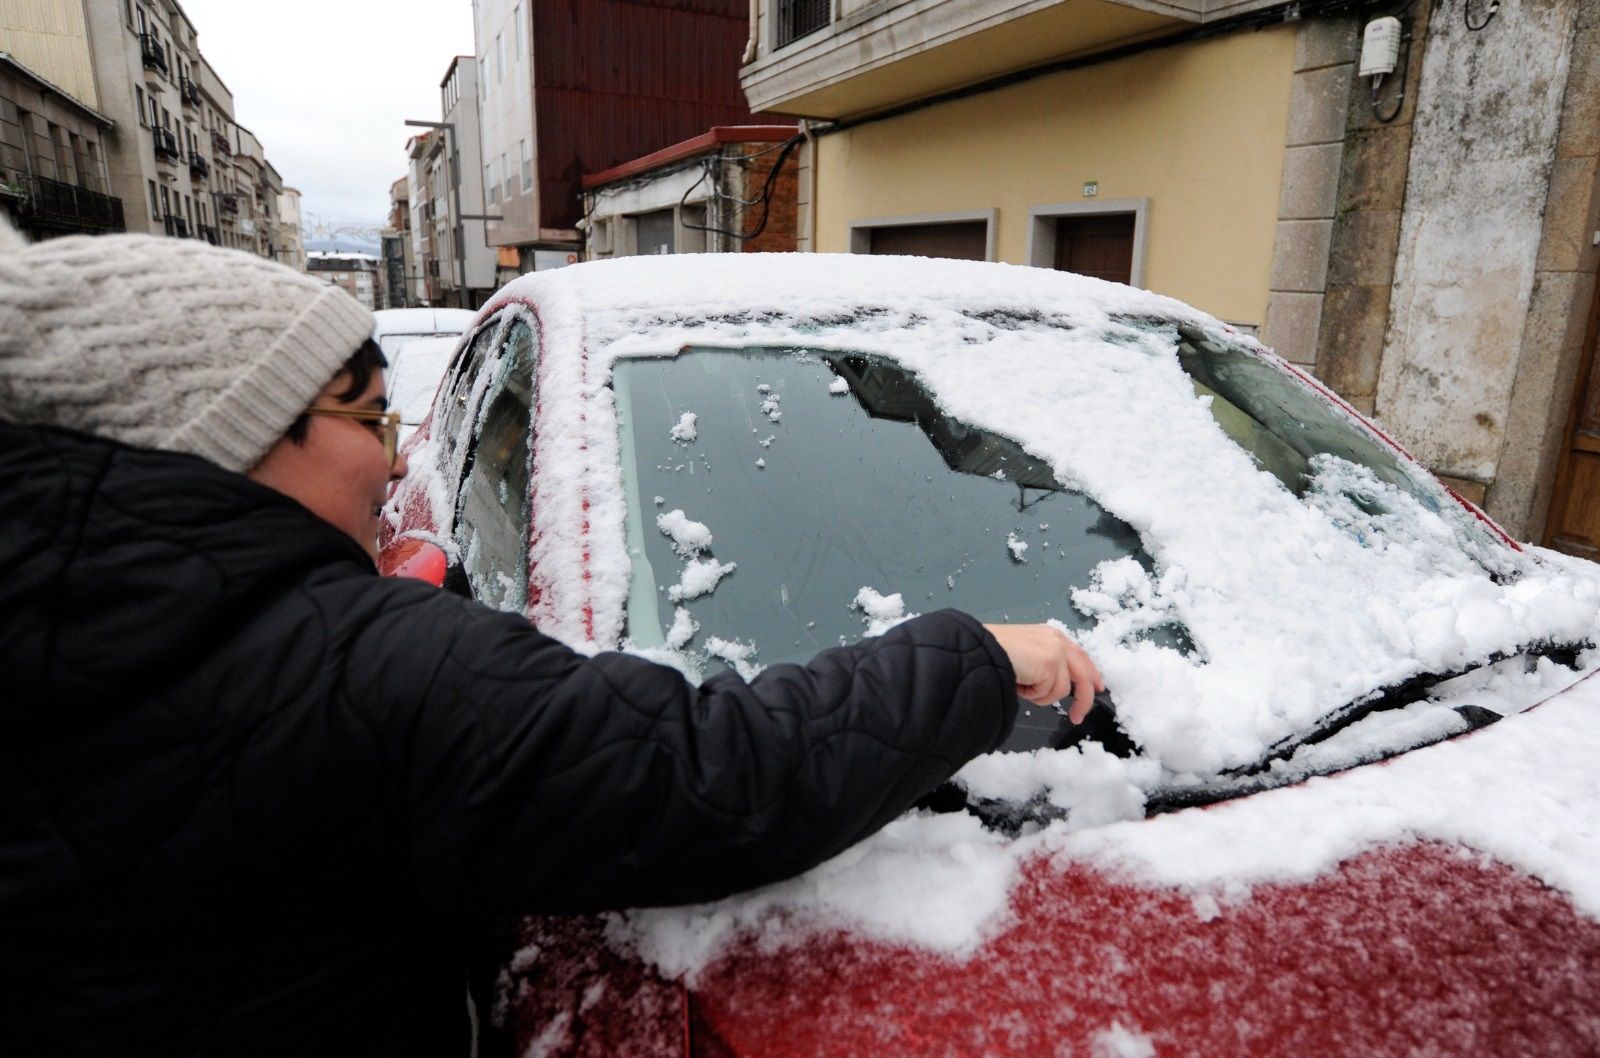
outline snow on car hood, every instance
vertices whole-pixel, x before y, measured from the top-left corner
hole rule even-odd
[[[1011,438],[1140,534],[1156,575],[1110,562],[1078,605],[1101,619],[1084,639],[1117,702],[1119,720],[1144,753],[1123,761],[1095,747],[982,757],[958,777],[983,796],[1046,799],[1069,809],[1067,821],[1010,841],[965,815],[912,815],[804,877],[707,907],[640,912],[618,919],[618,933],[668,970],[693,971],[736,929],[813,922],[969,954],[1006,914],[1008,887],[1021,857],[1047,849],[1199,890],[1316,873],[1376,841],[1432,836],[1492,853],[1573,894],[1584,913],[1600,916],[1600,867],[1593,862],[1600,797],[1592,772],[1600,680],[1459,742],[1430,747],[1399,760],[1212,808],[1140,821],[1149,790],[1241,766],[1347,703],[1420,674],[1449,672],[1540,644],[1593,642],[1600,616],[1597,567],[1543,550],[1498,548],[1496,579],[1469,560],[1446,518],[1418,535],[1376,547],[1312,498],[1298,499],[1226,437],[1177,360],[1175,324],[1271,355],[1215,319],[1167,298],[1071,274],[998,264],[826,255],[699,255],[593,263],[518,279],[496,299],[534,304],[542,332],[533,562],[543,592],[532,614],[543,630],[587,651],[619,646],[630,572],[611,369],[618,357],[673,356],[686,347],[796,346],[885,356],[911,370],[949,416]],[[1517,659],[1474,676],[1478,702],[1502,683],[1507,713],[1571,685],[1576,674],[1544,660],[1525,671]],[[1192,656],[1126,635],[1150,606],[1178,616],[1197,648]],[[1437,724],[1438,711],[1371,722]],[[587,610],[561,587],[583,583]],[[1297,833],[1293,842],[1263,840],[1272,831]],[[1543,846],[1528,834],[1569,834]]]
[[[785,345],[882,355],[910,368],[949,415],[1010,437],[1140,533],[1158,576],[1110,563],[1081,607],[1097,607],[1102,620],[1083,640],[1104,673],[1126,731],[1169,776],[1213,775],[1260,759],[1265,749],[1356,699],[1421,673],[1440,673],[1546,642],[1582,643],[1595,637],[1600,591],[1595,567],[1548,552],[1503,550],[1500,560],[1516,579],[1498,584],[1468,560],[1441,518],[1434,534],[1374,548],[1315,504],[1298,499],[1225,436],[1177,360],[1175,323],[1260,350],[1224,324],[1170,299],[1085,277],[1008,265],[842,255],[711,255],[662,261],[623,259],[522,278],[500,295],[537,301],[546,343],[541,374],[537,568],[556,589],[589,550],[595,647],[617,646],[629,576],[615,410],[606,384],[618,356],[672,356],[684,347]],[[1181,618],[1198,649],[1193,657],[1127,635],[1140,610],[1153,607]],[[573,643],[589,637],[555,589],[536,620]],[[585,501],[592,536],[581,539]]]

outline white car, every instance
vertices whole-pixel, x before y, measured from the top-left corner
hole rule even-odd
[[[698,676],[729,667],[747,675],[948,605],[990,621],[1058,621],[1089,648],[1109,690],[1082,730],[1020,701],[1013,738],[881,833],[800,878],[703,907],[524,923],[500,984],[499,1014],[519,1053],[765,1055],[1600,1054],[1600,678],[1600,567],[1516,542],[1338,398],[1247,336],[1170,298],[1048,270],[969,262],[802,254],[642,256],[517,279],[487,304],[409,449],[412,474],[392,498],[380,567],[426,571],[585,650],[635,650]]]
[[[471,326],[476,316],[472,310],[445,308],[405,308],[380,310],[374,314],[377,320],[373,336],[389,361],[387,378],[390,403],[402,416],[402,442],[411,433],[427,414],[441,378],[462,333]]]

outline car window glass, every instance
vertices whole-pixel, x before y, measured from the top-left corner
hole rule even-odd
[[[627,627],[635,646],[658,647],[683,634],[680,604],[700,630],[686,649],[710,671],[728,663],[803,661],[822,649],[866,635],[872,599],[857,603],[863,587],[884,596],[900,594],[907,614],[955,606],[986,621],[1059,621],[1074,629],[1093,623],[1073,605],[1072,589],[1090,587],[1092,571],[1104,561],[1130,558],[1151,570],[1136,532],[1086,496],[1062,487],[1049,468],[1009,439],[944,415],[912,373],[868,356],[786,350],[687,351],[672,359],[623,360],[614,368],[633,568]],[[1014,749],[1044,744],[1059,720],[1052,712],[1036,719],[1040,732],[1020,729]],[[1172,624],[1140,634],[1174,649],[1192,650],[1181,627]],[[694,596],[692,581],[727,566],[711,592]],[[689,521],[705,525],[713,540],[696,551]]]
[[[481,405],[482,409],[458,497],[457,539],[464,571],[475,598],[497,608],[519,613],[527,603],[527,546],[529,535],[528,473],[534,400],[533,383],[537,352],[537,334],[532,322],[518,317],[506,329],[502,353],[483,366],[490,375]]]
[[[456,373],[449,383],[447,403],[441,408],[444,419],[434,434],[441,439],[447,451],[447,465],[454,465],[458,450],[464,440],[462,428],[473,400],[473,395],[482,380],[482,368],[489,351],[496,346],[502,327],[502,320],[492,320],[485,323],[472,340],[470,347],[461,360]]]
[[[1180,327],[1177,346],[1180,363],[1224,433],[1290,491],[1365,543],[1376,543],[1378,538],[1415,539],[1430,535],[1429,525],[1446,524],[1459,546],[1454,561],[1472,561],[1495,577],[1514,577],[1519,570],[1504,547],[1439,484],[1301,380],[1250,351],[1205,334]]]

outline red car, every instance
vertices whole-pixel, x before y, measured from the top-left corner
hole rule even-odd
[[[633,649],[697,676],[728,666],[748,676],[927,609],[954,605],[987,620],[1058,621],[1095,656],[1109,687],[1083,729],[1021,702],[1015,736],[879,835],[800,878],[708,906],[522,922],[489,1019],[502,1042],[524,1055],[1600,1055],[1600,679],[1600,569],[1515,542],[1341,401],[1246,336],[1178,302],[1092,279],[998,264],[819,255],[697,255],[602,262],[516,280],[478,315],[409,451],[412,473],[390,502],[381,566],[466,591],[586,650]]]

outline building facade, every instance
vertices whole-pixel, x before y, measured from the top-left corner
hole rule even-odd
[[[384,274],[384,308],[414,307],[417,303],[412,296],[412,277],[415,267],[412,255],[411,213],[408,177],[401,177],[390,186],[390,206],[386,226],[380,234],[381,257]]]
[[[311,275],[344,290],[367,308],[374,311],[385,306],[379,258],[369,254],[322,251],[310,251],[307,255],[307,272]]]
[[[586,260],[641,254],[696,252],[793,252],[796,248],[796,149],[801,142],[794,125],[716,127],[702,135],[606,171],[584,177],[584,218],[580,223],[586,237]]]
[[[561,262],[581,247],[582,179],[703,133],[713,126],[754,124],[736,75],[748,28],[749,0],[698,0],[694,3],[618,0],[474,0],[486,212],[499,218],[488,223],[488,242],[503,249],[497,280],[503,281],[544,261]]]
[[[234,123],[232,94],[199,50],[196,28],[175,0],[9,0],[0,7],[0,38],[13,59],[102,118],[96,141],[107,194],[120,202],[125,230],[196,238],[280,258],[279,196],[284,188],[254,137]],[[89,154],[85,133],[46,118],[69,137],[76,134]],[[94,171],[92,158],[71,172]]]
[[[441,135],[434,138],[435,154],[430,160],[430,173],[435,193],[434,208],[437,296],[431,304],[476,309],[496,290],[496,252],[486,239],[486,197],[480,144],[478,66],[473,56],[455,57],[441,83]]]
[[[123,231],[125,226],[122,201],[110,193],[104,137],[114,125],[109,118],[33,71],[8,54],[0,50],[0,206],[18,228],[36,239],[63,234]]]
[[[1470,6],[1404,3],[1030,0],[946,0],[894,5],[848,0],[759,0],[741,76],[752,106],[806,118],[807,142],[799,188],[799,242],[804,249],[975,257],[1100,275],[1181,298],[1253,333],[1326,381],[1516,534],[1600,558],[1600,477],[1600,395],[1591,395],[1595,313],[1596,142],[1600,137],[1600,6],[1573,0],[1517,0]],[[1363,29],[1374,17],[1401,16],[1396,69],[1381,78],[1357,76]],[[1581,429],[1581,408],[1593,407],[1593,435]]]
[[[303,219],[301,204],[301,193],[293,187],[284,187],[278,197],[278,234],[276,238],[277,259],[298,271],[305,272],[307,261],[302,229]]]

